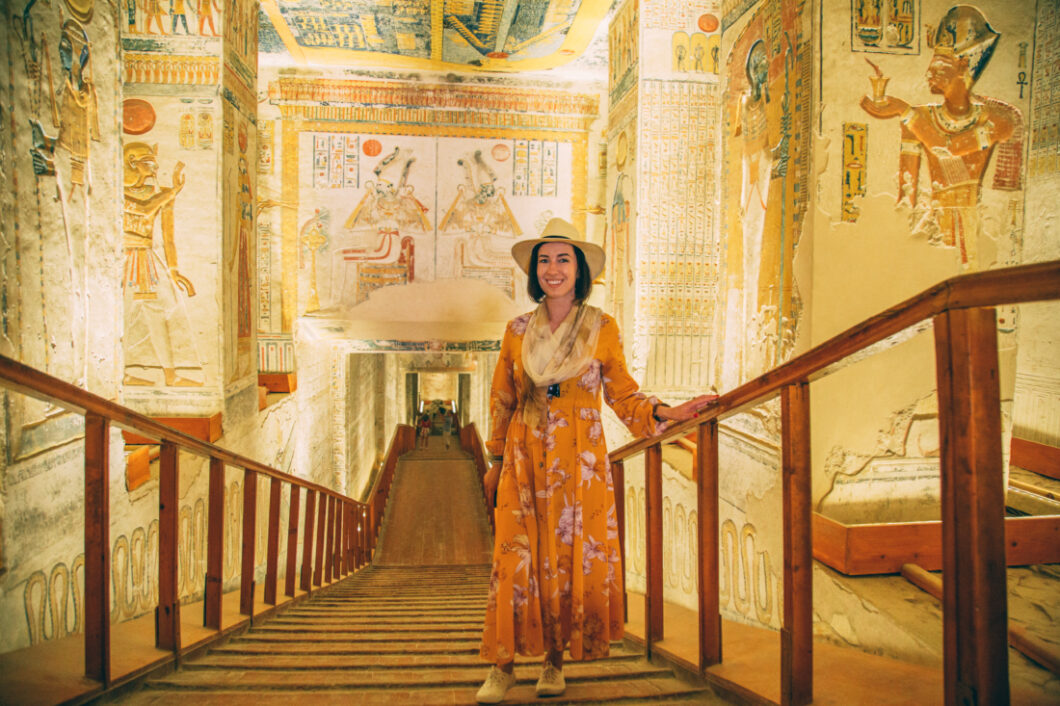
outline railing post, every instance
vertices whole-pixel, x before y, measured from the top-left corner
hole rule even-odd
[[[311,592],[312,574],[313,536],[315,517],[315,501],[316,491],[306,488],[306,511],[303,538],[303,555],[300,579],[300,588],[308,593]]]
[[[345,574],[351,573],[355,570],[354,557],[354,531],[356,526],[355,519],[355,503],[351,501],[346,504],[346,514],[345,531],[344,535],[345,539]]]
[[[335,501],[334,495],[327,495],[327,518],[325,540],[325,553],[323,583],[329,583],[333,580],[334,556]]]
[[[339,498],[335,498],[334,523],[334,531],[333,562],[331,576],[332,580],[337,580],[341,574],[342,564],[342,523],[344,512],[344,502]]]
[[[781,389],[783,505],[784,533],[783,538],[784,562],[783,621],[781,632],[781,706],[801,706],[813,700],[812,591],[812,561],[809,390],[808,382],[803,381],[786,386]]]
[[[84,523],[84,554],[85,558],[84,589],[85,602],[84,615],[84,648],[86,677],[101,682],[106,689],[110,684],[110,630],[109,611],[110,607],[109,478],[109,421],[104,417],[89,412],[85,417],[84,478],[85,500]]]
[[[323,581],[324,559],[326,532],[326,524],[328,512],[328,501],[329,497],[325,494],[319,494],[319,506],[313,577],[313,586],[321,586]]]
[[[297,548],[299,513],[300,497],[300,487],[292,482],[290,493],[290,505],[288,531],[286,575],[285,582],[285,595],[292,598],[295,594],[295,588],[297,557]]]
[[[699,668],[701,672],[708,666],[722,662],[722,652],[719,577],[719,512],[718,421],[712,420],[697,427],[698,507],[699,654]]]
[[[203,627],[220,631],[222,615],[223,581],[224,515],[224,464],[219,458],[211,457],[209,471],[207,549],[207,564],[206,568]]]
[[[370,515],[368,506],[361,507],[361,519],[360,523],[361,529],[361,541],[362,551],[360,565],[363,566],[371,562],[371,551],[369,525]]]
[[[645,636],[650,655],[652,644],[662,640],[664,635],[663,574],[662,560],[663,552],[662,481],[662,459],[661,444],[657,443],[648,447],[645,452],[646,522],[646,575]]]
[[[279,526],[281,495],[281,482],[278,478],[272,477],[270,485],[270,495],[269,518],[267,541],[266,572],[264,592],[264,603],[275,606],[277,600],[279,537]]]
[[[243,503],[242,540],[240,598],[240,613],[253,616],[253,609],[255,585],[255,550],[256,528],[257,490],[257,472],[245,468],[244,476]]]
[[[623,461],[616,461],[611,464],[611,470],[616,511],[616,519],[618,527],[618,535],[621,564],[623,573],[622,577],[623,595],[623,620],[628,623],[628,592],[626,588],[626,536],[625,513],[625,490],[624,467]]]
[[[178,545],[179,521],[178,490],[179,486],[178,447],[170,442],[162,440],[160,450],[159,487],[158,576],[158,605],[156,611],[156,644],[158,648],[180,652],[180,608],[178,584]]]
[[[995,311],[991,308],[946,311],[935,317],[936,365],[940,430],[942,543],[943,547],[944,701],[946,704],[1009,704],[1006,561],[1004,538],[1004,495],[1002,467],[999,379]]]

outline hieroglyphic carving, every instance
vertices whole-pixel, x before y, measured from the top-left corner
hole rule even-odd
[[[867,125],[863,123],[844,122],[842,147],[843,157],[842,188],[842,221],[847,222],[856,222],[861,210],[855,203],[855,196],[865,196],[867,180],[866,174],[867,164]]]
[[[616,12],[608,28],[609,52],[609,98],[612,105],[622,98],[636,83],[637,67],[639,60],[639,23],[638,0],[628,0]]]
[[[647,357],[638,354],[638,347],[634,348],[634,370],[643,370],[645,386],[656,391],[685,387],[706,390],[709,386],[707,357],[712,338],[713,303],[717,292],[717,251],[713,236],[714,211],[708,198],[714,192],[712,161],[716,151],[714,117],[718,112],[717,89],[711,84],[646,80],[640,86],[640,118],[642,141],[639,151],[638,173],[642,175],[637,202],[651,205],[638,218],[637,267],[637,340],[646,341]]]
[[[851,51],[877,52],[897,54],[919,54],[919,45],[918,20],[920,12],[920,0],[851,0]]]
[[[131,52],[126,52],[123,57],[123,71],[125,84],[138,83],[180,85],[216,85],[220,78],[220,61],[217,57]]]
[[[1029,156],[1030,175],[1034,176],[1060,172],[1060,91],[1056,71],[1035,70],[1033,74],[1031,142]],[[1041,3],[1038,8],[1038,16],[1034,47],[1034,67],[1054,67],[1060,64],[1060,6],[1055,3]]]
[[[258,174],[267,175],[273,173],[273,169],[275,158],[274,135],[275,121],[260,121],[258,127]]]

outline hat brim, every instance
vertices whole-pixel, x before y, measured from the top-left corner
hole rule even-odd
[[[542,243],[566,243],[578,249],[583,253],[590,272],[591,279],[595,280],[602,272],[605,265],[606,257],[602,248],[590,242],[572,239],[562,236],[547,236],[545,237],[520,241],[514,244],[511,250],[513,257],[523,272],[529,275],[530,260],[534,247]]]

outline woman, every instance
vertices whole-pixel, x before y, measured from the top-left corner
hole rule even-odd
[[[594,279],[602,270],[605,257],[601,248],[579,239],[577,228],[562,219],[553,218],[538,239],[518,242],[511,252],[528,277],[528,294],[540,304],[536,310],[512,320],[505,332],[491,390],[492,433],[486,447],[494,458],[484,480],[487,497],[497,494],[495,548],[481,656],[495,664],[477,696],[479,703],[499,703],[514,682],[514,654],[546,655],[536,689],[539,696],[558,695],[566,690],[562,669],[565,648],[569,647],[572,660],[586,660],[607,656],[610,641],[623,635],[623,583],[614,495],[600,415],[600,392],[627,427],[638,436],[658,434],[668,420],[687,420],[714,398],[706,395],[672,408],[640,393],[626,368],[616,321],[586,303]]]

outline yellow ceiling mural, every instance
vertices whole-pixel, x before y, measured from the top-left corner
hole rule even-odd
[[[296,64],[371,65],[405,69],[438,70],[535,71],[561,66],[583,55],[609,10],[611,0],[262,0],[261,51],[266,54],[289,54]]]

